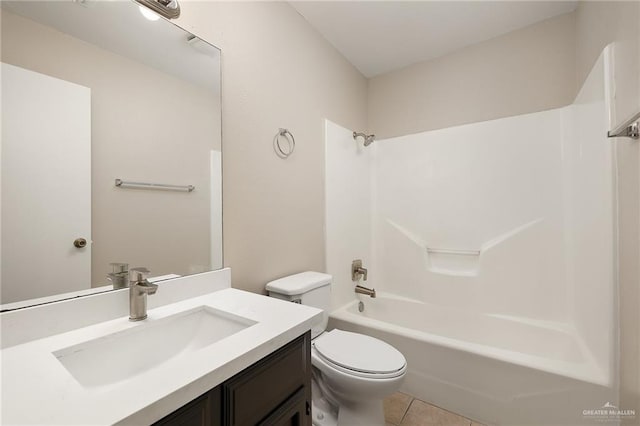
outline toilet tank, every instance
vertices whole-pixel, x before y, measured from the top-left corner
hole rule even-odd
[[[269,282],[266,286],[269,296],[272,297],[317,308],[323,310],[323,314],[321,322],[312,328],[312,339],[325,330],[328,320],[328,313],[331,303],[331,286],[332,276],[327,274],[312,271],[308,271],[288,276]]]

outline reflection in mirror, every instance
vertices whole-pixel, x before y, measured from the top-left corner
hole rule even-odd
[[[163,19],[152,21],[142,16],[138,3],[85,0],[71,2],[3,1],[1,10],[2,132],[0,304],[7,310],[28,299],[60,297],[62,293],[103,291],[126,284],[126,267],[145,266],[156,276],[192,274],[222,267],[220,72],[220,50]],[[126,185],[130,182],[155,185]]]

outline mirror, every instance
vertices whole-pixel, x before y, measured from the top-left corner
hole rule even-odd
[[[221,127],[220,98],[220,50],[164,19],[149,20],[142,15],[140,6],[132,1],[75,0],[64,2],[36,1],[3,1],[1,29],[2,93],[0,302],[4,310],[27,304],[106,291],[119,281],[118,275],[106,276],[125,267],[147,266],[153,276],[174,277],[222,268]]]

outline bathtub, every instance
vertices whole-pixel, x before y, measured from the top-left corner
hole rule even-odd
[[[507,425],[574,425],[597,424],[594,419],[585,414],[617,399],[608,369],[598,366],[576,331],[564,324],[515,317],[477,313],[428,304],[386,293],[379,293],[377,298],[362,297],[330,313],[329,327],[371,335],[392,344],[404,354],[408,363],[408,374],[401,390],[423,400],[486,424]],[[364,308],[360,313],[359,302]]]

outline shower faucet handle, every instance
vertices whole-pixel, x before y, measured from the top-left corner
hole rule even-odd
[[[364,281],[366,281],[368,272],[367,269],[362,267],[362,261],[361,259],[357,259],[352,262],[351,273],[352,277],[352,281],[356,282],[357,281],[362,277]]]

